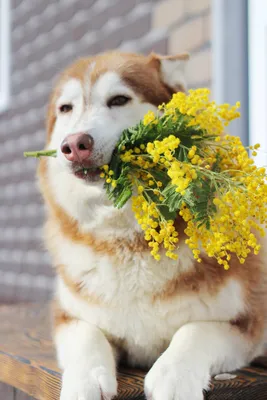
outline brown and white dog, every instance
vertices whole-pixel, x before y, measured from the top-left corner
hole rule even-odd
[[[150,368],[145,380],[145,393],[149,400],[203,400],[202,390],[208,388],[211,375],[243,366],[263,351],[267,300],[266,265],[263,261],[263,254],[248,259],[244,266],[233,260],[230,271],[225,271],[212,259],[203,256],[203,264],[196,263],[181,236],[178,261],[172,261],[163,256],[160,262],[154,261],[128,204],[121,210],[116,210],[106,197],[102,181],[99,177],[99,167],[108,162],[121,132],[126,128],[137,123],[149,109],[155,110],[158,105],[169,100],[173,93],[183,88],[183,66],[188,56],[161,57],[154,54],[147,56],[112,52],[77,61],[62,74],[52,94],[48,112],[47,131],[47,147],[58,151],[58,158],[42,159],[39,169],[39,180],[47,207],[46,242],[58,274],[55,313],[55,340],[59,363],[63,370],[61,400],[108,400],[117,394],[116,365],[122,357],[129,365]],[[87,174],[81,172],[86,167]]]

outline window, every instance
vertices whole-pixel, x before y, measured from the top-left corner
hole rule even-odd
[[[212,4],[213,16],[212,20],[213,26],[213,33],[212,40],[213,50],[214,84],[213,89],[215,100],[220,103],[225,103],[235,104],[237,100],[241,102],[241,118],[233,121],[227,129],[227,133],[240,137],[245,146],[249,145],[248,106],[248,56],[247,33],[248,28],[247,23],[248,15],[247,4],[247,0],[213,0]],[[253,3],[259,0],[251,0]]]
[[[11,41],[10,28],[11,21],[10,14],[10,0],[0,0],[0,113],[6,110],[9,105],[10,99],[10,50],[10,39]]]
[[[256,158],[256,163],[260,166],[267,166],[267,118],[266,114],[267,104],[267,31],[267,5],[266,0],[249,0],[249,80],[250,96],[249,100],[250,122],[250,144],[254,144],[258,142],[261,144],[261,150]]]

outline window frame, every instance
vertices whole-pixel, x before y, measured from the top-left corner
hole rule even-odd
[[[250,144],[254,146],[257,142],[261,144],[261,150],[256,158],[255,162],[260,166],[266,166],[267,162],[267,157],[266,153],[267,149],[267,118],[266,114],[267,96],[267,79],[266,75],[267,61],[267,17],[266,13],[267,9],[267,3],[263,0],[249,0],[249,94],[250,127],[249,134]]]
[[[240,137],[244,145],[249,145],[249,107],[248,100],[249,96],[248,77],[248,0],[212,0],[212,43],[213,65],[213,93],[215,100],[219,103],[225,103],[235,104],[237,100],[241,102],[241,118],[236,120],[231,123],[227,131],[229,133]]]
[[[11,64],[11,11],[10,0],[1,0],[0,3],[0,66],[0,114],[7,110],[10,104],[10,86]]]

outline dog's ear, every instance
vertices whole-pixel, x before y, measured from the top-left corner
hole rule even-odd
[[[149,64],[157,68],[160,74],[162,81],[168,86],[176,91],[186,91],[186,85],[184,75],[185,66],[186,62],[189,58],[189,54],[187,53],[170,56],[164,56],[153,53],[149,54]]]

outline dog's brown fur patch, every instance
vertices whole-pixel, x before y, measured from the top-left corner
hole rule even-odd
[[[252,339],[258,339],[263,333],[266,322],[264,318],[267,314],[267,288],[266,269],[264,262],[264,253],[256,256],[251,254],[248,258],[245,264],[241,265],[235,257],[232,258],[230,269],[225,271],[222,266],[218,265],[215,260],[204,256],[202,263],[195,262],[193,268],[189,271],[182,274],[178,274],[177,277],[168,282],[163,290],[153,296],[153,302],[158,301],[169,301],[177,295],[195,293],[207,293],[214,296],[232,279],[241,282],[243,291],[245,304],[247,311],[241,315],[239,315],[233,320],[229,321],[233,327],[237,328],[242,334],[245,334]]]
[[[63,325],[70,323],[77,320],[64,310],[62,308],[57,300],[54,300],[53,305],[53,327],[54,331],[56,330]]]
[[[121,53],[113,51],[93,57],[81,58],[67,68],[60,76],[54,91],[50,98],[47,116],[47,143],[49,142],[54,125],[56,120],[55,107],[56,100],[59,96],[62,87],[67,80],[72,78],[77,79],[82,82],[86,79],[86,75],[90,76],[90,82],[92,86],[104,73],[113,71],[119,74],[124,82],[138,94],[143,102],[148,102],[156,106],[169,101],[173,93],[184,90],[183,86],[179,85],[175,87],[170,87],[163,81],[159,63],[163,59],[175,59],[186,60],[189,56],[186,54],[178,55],[174,57],[166,57],[153,54],[146,56],[130,53]],[[90,65],[94,66],[90,73]]]
[[[82,281],[76,281],[70,276],[68,274],[64,265],[56,265],[56,270],[58,274],[64,283],[67,288],[75,295],[78,296],[87,302],[91,304],[103,304],[103,300],[100,300],[99,297],[94,294],[90,293],[88,293],[88,290],[84,289]]]

